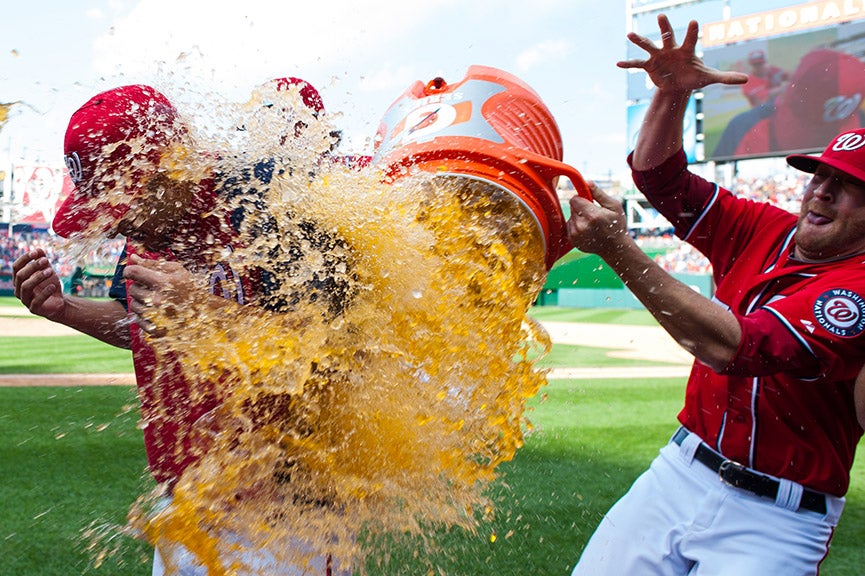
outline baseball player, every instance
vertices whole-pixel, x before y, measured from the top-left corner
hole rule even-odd
[[[767,575],[816,575],[843,508],[855,449],[863,431],[856,414],[853,385],[865,361],[865,128],[834,136],[821,156],[790,155],[789,165],[814,175],[805,188],[799,217],[771,205],[745,200],[689,171],[682,147],[683,114],[691,92],[712,83],[742,84],[746,75],[710,69],[695,54],[699,25],[691,21],[681,47],[677,45],[668,19],[659,16],[662,46],[632,32],[628,39],[648,53],[647,59],[619,62],[619,67],[644,69],[657,87],[630,162],[636,185],[674,225],[677,235],[703,252],[713,265],[717,291],[711,302],[662,271],[628,236],[621,204],[594,186],[596,204],[577,197],[571,200],[570,239],[580,249],[601,255],[667,331],[696,357],[679,417],[680,425],[648,469],[602,520],[573,571],[573,575],[683,575],[706,574]]]
[[[777,66],[768,64],[765,52],[761,50],[755,50],[748,55],[748,63],[750,67],[749,79],[741,88],[744,95],[752,107],[756,107],[771,101],[774,97],[782,91],[785,84],[790,78],[789,73]]]
[[[202,453],[197,423],[220,404],[218,381],[203,389],[193,390],[179,367],[163,354],[158,365],[155,353],[144,334],[157,328],[141,317],[152,304],[187,293],[196,278],[205,278],[213,294],[240,304],[283,302],[269,293],[279,288],[264,270],[251,269],[225,256],[238,247],[240,227],[261,204],[235,205],[235,211],[216,210],[219,198],[268,184],[276,167],[266,161],[243,174],[226,173],[204,160],[208,176],[196,181],[178,181],[170,170],[175,149],[186,150],[186,129],[173,106],[161,93],[148,86],[134,85],[99,93],[72,115],[65,139],[65,159],[77,188],[58,210],[53,230],[67,238],[85,232],[122,233],[129,241],[115,273],[110,302],[101,302],[64,296],[44,253],[34,251],[15,262],[15,294],[34,312],[116,345],[132,349],[142,414],[144,438],[150,470],[157,482],[169,487]],[[170,572],[190,576],[204,576],[207,572],[184,550],[169,551]],[[339,574],[329,557],[312,558],[306,570],[279,564],[279,574]],[[301,96],[322,110],[320,97],[308,83],[292,78],[290,84],[301,83]],[[265,552],[250,551],[249,565],[271,562]],[[153,576],[162,575],[167,569],[157,548]],[[329,298],[319,286],[311,286],[308,292],[320,292],[318,297]],[[127,307],[137,321],[126,325]]]

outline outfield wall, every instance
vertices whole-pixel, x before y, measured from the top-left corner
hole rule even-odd
[[[603,308],[640,309],[644,307],[631,292],[619,280],[619,285],[595,288],[545,287],[539,295],[536,304],[542,306],[556,306],[580,308]],[[707,298],[712,298],[714,291],[714,284],[711,276],[707,274],[683,274],[671,273],[673,277],[681,281]]]
[[[597,256],[573,251],[558,262],[549,273],[545,284],[536,301],[537,306],[558,306],[580,308],[601,308],[642,309],[642,305],[611,269]],[[100,269],[95,271],[85,270],[82,278],[81,295],[87,296],[106,297],[113,271]],[[714,284],[710,274],[694,274],[672,273],[671,275],[691,287],[705,297],[712,298],[714,291]],[[0,296],[13,296],[12,275],[7,273],[0,273]],[[72,277],[63,277],[63,290],[67,293],[71,292]],[[652,256],[652,251],[646,251]]]
[[[536,301],[536,305],[559,306],[581,308],[611,308],[642,309],[642,305],[607,264],[598,255],[582,253],[574,249],[560,259],[550,271],[543,288]],[[688,285],[705,297],[712,298],[714,294],[714,283],[711,274],[670,273],[672,276]],[[646,249],[646,253],[652,258],[667,251],[663,248],[657,249]]]

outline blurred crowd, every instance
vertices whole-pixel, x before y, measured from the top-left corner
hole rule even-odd
[[[736,178],[731,189],[739,196],[756,201],[766,201],[793,213],[798,213],[802,193],[810,177],[808,174],[789,172],[758,178]],[[665,270],[672,273],[693,274],[709,274],[712,270],[708,260],[698,251],[676,238],[670,229],[637,236],[638,244],[645,249],[664,250],[655,257],[655,261]]]
[[[4,231],[0,234],[0,274],[11,275],[13,262],[20,256],[35,248],[43,248],[55,269],[62,278],[72,277],[78,268],[88,276],[103,276],[112,274],[125,243],[125,239],[119,238],[103,240],[89,247],[84,251],[67,249],[66,241],[45,231],[12,232]]]

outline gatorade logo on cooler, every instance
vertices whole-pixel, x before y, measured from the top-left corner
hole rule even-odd
[[[404,126],[408,128],[403,135],[403,140],[423,138],[455,124],[466,122],[471,119],[472,107],[472,102],[461,102],[454,105],[447,103],[432,103],[410,112],[406,118]]]
[[[405,96],[390,109],[383,120],[385,124],[393,127],[387,132],[387,136],[380,144],[377,152],[380,157],[398,147],[413,142],[427,142],[435,138],[445,136],[469,136],[502,144],[504,140],[482,115],[483,104],[492,96],[505,91],[503,86],[490,82],[479,80],[469,80],[463,84],[457,92],[437,94],[421,99]]]

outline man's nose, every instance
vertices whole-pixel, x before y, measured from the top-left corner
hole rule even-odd
[[[831,201],[834,197],[837,188],[840,184],[838,180],[834,178],[827,178],[815,189],[814,193],[815,197],[825,201]]]

